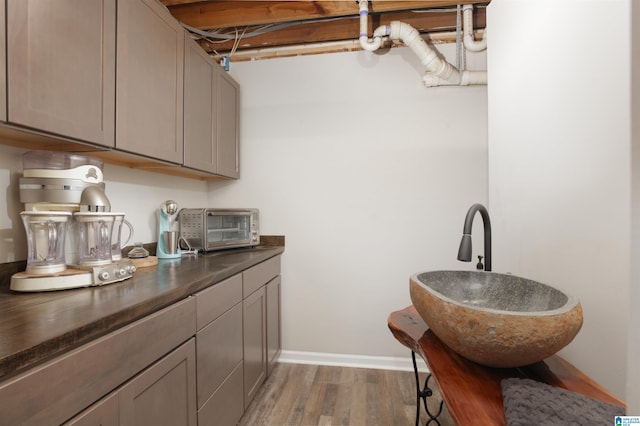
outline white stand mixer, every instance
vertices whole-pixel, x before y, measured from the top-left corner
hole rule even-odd
[[[136,269],[129,259],[114,261],[112,253],[112,233],[116,215],[124,217],[124,213],[112,213],[110,203],[104,192],[104,187],[101,160],[72,153],[47,151],[29,151],[23,155],[23,176],[19,181],[20,199],[25,205],[25,211],[21,213],[27,234],[29,248],[26,271],[14,274],[11,279],[11,290],[23,292],[49,291],[109,284],[131,278]],[[94,253],[95,249],[101,249],[100,255]],[[89,232],[100,230],[99,234]]]

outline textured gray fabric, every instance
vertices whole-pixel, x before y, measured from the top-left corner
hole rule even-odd
[[[613,425],[615,415],[624,415],[625,409],[619,406],[610,404],[564,389],[527,379],[510,378],[502,380],[501,384],[506,421],[508,426],[533,426],[578,425],[582,426]]]

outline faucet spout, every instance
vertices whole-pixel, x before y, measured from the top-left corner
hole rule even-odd
[[[472,241],[471,237],[473,220],[477,212],[480,212],[483,221],[484,229],[484,249],[485,271],[492,271],[491,240],[491,225],[489,215],[487,209],[481,204],[477,203],[470,207],[465,218],[463,230],[463,234],[459,248],[458,255],[458,260],[469,262],[471,261],[472,253]]]

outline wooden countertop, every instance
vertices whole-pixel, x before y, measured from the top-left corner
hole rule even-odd
[[[261,262],[284,252],[284,246],[260,246],[255,248],[226,250],[173,260],[160,260],[158,265],[137,270],[131,279],[103,286],[38,293],[22,293],[11,291],[7,282],[0,285],[0,381],[48,359],[52,358],[159,310]]]
[[[486,367],[463,358],[444,345],[427,326],[412,304],[405,309],[391,313],[388,318],[388,326],[395,338],[401,343],[420,355],[426,362],[431,373],[438,384],[445,403],[453,419],[460,425],[506,425],[504,413],[501,386],[501,379],[514,377],[531,379],[582,394],[611,404],[625,406],[624,402],[620,400],[561,357],[555,355],[543,361],[525,367],[513,368],[494,368]]]

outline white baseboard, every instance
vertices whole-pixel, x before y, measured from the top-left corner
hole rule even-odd
[[[395,357],[375,356],[344,354],[309,352],[282,350],[277,362],[289,363],[340,366],[347,367],[408,371],[413,371],[413,367],[411,357]],[[419,372],[429,373],[429,371],[425,364],[419,355],[415,355]]]

